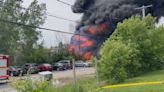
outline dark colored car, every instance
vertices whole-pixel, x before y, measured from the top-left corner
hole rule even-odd
[[[66,67],[66,69],[72,69],[73,67],[72,62],[69,60],[62,60],[57,63],[61,63],[65,66],[63,67]]]
[[[38,67],[41,73],[42,70],[43,71],[53,71],[53,69],[52,65],[48,64],[42,64],[38,66]]]
[[[66,70],[66,68],[63,63],[55,63],[53,66],[53,70],[61,71],[62,70]]]
[[[9,69],[9,75],[12,76],[18,76],[22,74],[22,69],[16,66],[10,66]]]
[[[22,68],[24,74],[30,73],[31,74],[35,74],[39,72],[38,65],[39,64],[33,63],[27,63],[23,65]]]

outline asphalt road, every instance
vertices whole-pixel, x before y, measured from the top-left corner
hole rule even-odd
[[[73,78],[73,70],[67,70],[65,71],[54,71],[53,74],[53,80],[57,81],[55,80],[65,79],[65,80],[61,82],[67,84],[66,82],[68,82],[72,80]],[[94,68],[76,68],[76,73],[77,79],[79,79],[89,76],[93,75],[95,72]],[[5,84],[7,83],[1,83],[0,86],[0,92],[18,92],[12,88],[9,83]],[[31,75],[32,79],[38,79],[41,77],[37,74],[33,74],[35,75]],[[15,77],[13,78],[12,79],[12,80],[15,79],[21,78],[19,77]]]

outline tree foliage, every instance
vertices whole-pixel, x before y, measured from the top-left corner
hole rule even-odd
[[[22,59],[19,60],[22,61],[26,61],[28,57],[29,56],[30,56],[34,49],[38,45],[37,42],[39,38],[40,36],[41,38],[41,33],[35,28],[29,27],[7,22],[4,22],[4,20],[23,24],[27,25],[38,26],[42,25],[43,24],[45,19],[46,5],[44,4],[38,4],[38,2],[37,0],[33,0],[33,1],[29,6],[27,9],[23,8],[23,0],[1,0],[0,5],[0,43],[1,41],[0,48],[0,53],[3,54],[7,54],[14,57],[16,56]]]
[[[133,17],[129,19],[123,21],[123,23],[119,23],[116,30],[115,31],[109,39],[105,42],[103,48],[102,46],[101,55],[100,74],[102,79],[107,80],[111,83],[116,83],[124,81],[127,78],[139,75],[140,74],[145,73],[149,71],[160,69],[164,66],[163,60],[164,53],[163,49],[162,49],[164,45],[164,28],[162,27],[156,27],[155,24],[155,18],[150,15],[149,15],[143,20],[139,17]]]
[[[72,59],[72,55],[69,53],[68,48],[68,44],[64,44],[61,42],[60,41],[59,45],[54,48],[53,48],[54,50],[51,54],[50,52],[49,60],[50,58],[49,62],[51,63],[54,63],[61,60],[71,60]]]

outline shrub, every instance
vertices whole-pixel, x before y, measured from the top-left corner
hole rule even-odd
[[[74,92],[75,90],[74,91],[74,86],[73,84],[62,86],[59,85],[59,86],[52,85],[54,84],[50,81],[32,80],[29,76],[27,79],[21,80],[16,81],[13,85],[15,89],[19,92]],[[76,88],[76,92],[88,92],[89,88],[90,87],[86,87],[87,89],[88,90],[84,89],[84,85],[83,85],[79,83],[77,83]]]
[[[112,84],[122,82],[129,77],[132,76],[136,75],[137,72],[141,65],[140,64],[140,58],[138,58],[139,53],[136,49],[126,45],[121,42],[116,42],[112,41],[112,42],[108,40],[105,44],[107,44],[109,45],[105,45],[102,50],[102,56],[100,62],[101,60],[100,68],[99,70],[101,78],[105,80],[109,80],[107,81]]]
[[[32,81],[32,79],[28,78],[24,80],[19,80],[13,84],[14,88],[19,92],[56,92],[55,89],[56,91],[55,87],[53,87],[52,83],[47,81],[39,81],[41,80]]]

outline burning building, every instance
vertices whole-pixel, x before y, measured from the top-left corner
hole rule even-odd
[[[136,10],[137,7],[140,7],[144,5],[152,5],[152,7],[146,10],[146,13],[150,13],[154,16],[158,18],[159,18],[164,15],[164,10],[163,12],[164,6],[164,0],[76,0],[75,4],[73,5],[72,9],[74,13],[83,13],[83,17],[82,17],[81,21],[77,27],[75,33],[71,39],[69,50],[75,54],[75,55],[84,57],[86,59],[91,59],[91,56],[97,56],[100,48],[103,43],[106,39],[110,37],[111,33],[112,34],[116,27],[118,22],[122,22],[123,20],[132,16],[140,13],[140,10]]]

